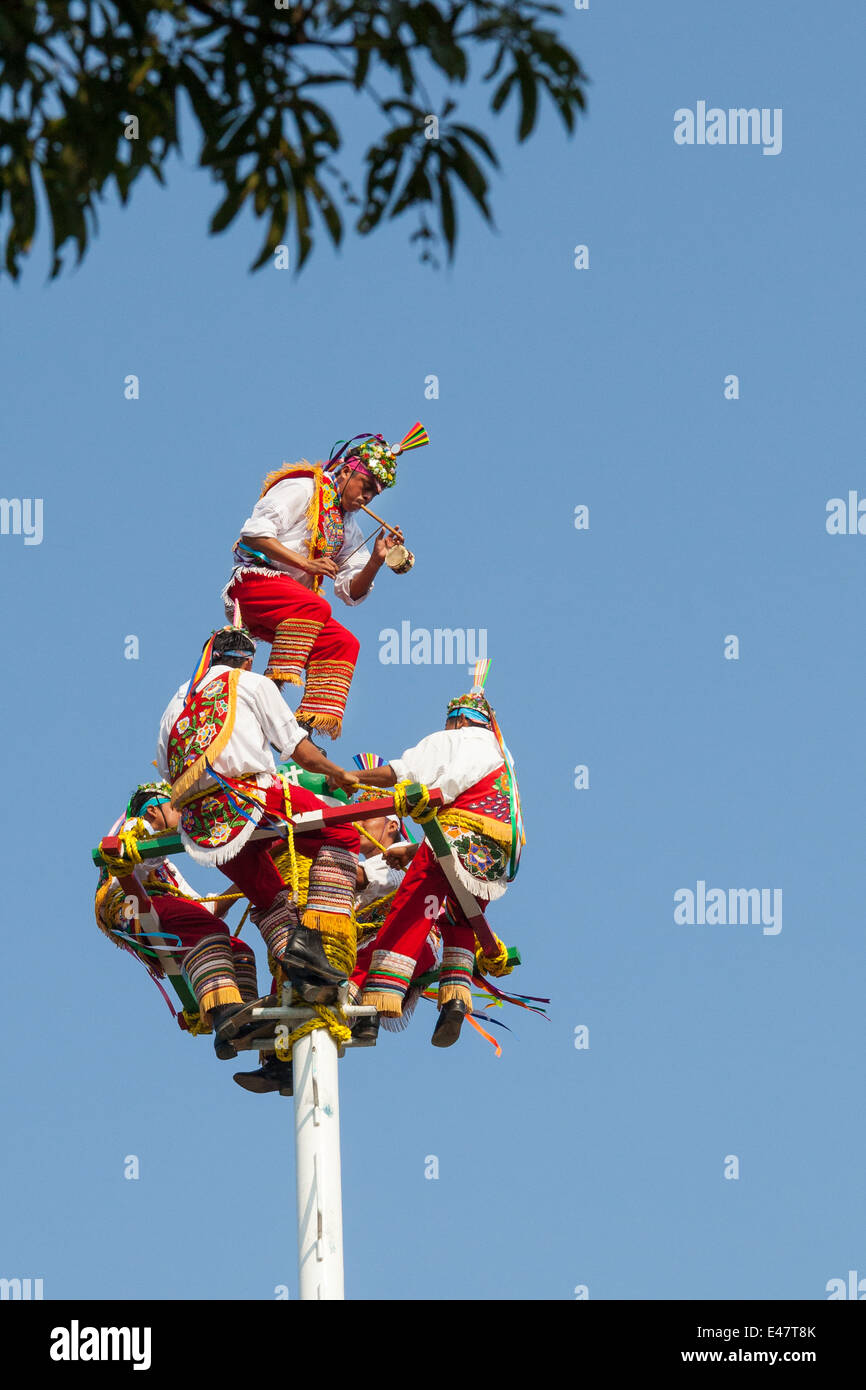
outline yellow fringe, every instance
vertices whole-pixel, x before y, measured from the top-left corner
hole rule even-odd
[[[338,941],[344,941],[354,947],[355,931],[351,916],[333,913],[320,912],[306,907],[302,915],[302,922],[305,927],[318,931],[322,934],[323,939],[327,936]]]
[[[339,737],[342,729],[342,717],[304,710],[303,699],[295,712],[295,718],[309,724],[318,731],[335,739]]]
[[[304,684],[304,680],[293,672],[281,670],[280,668],[273,667],[269,664],[264,673],[265,677],[279,683],[289,683],[299,687]]]
[[[449,807],[440,813],[439,822],[443,829],[448,828],[474,830],[499,843],[510,846],[511,842],[511,827],[499,821],[479,814]]]
[[[467,1012],[472,1012],[472,999],[470,991],[467,986],[459,983],[449,983],[439,987],[438,998],[440,1006],[453,1000],[460,1000],[467,1008]]]
[[[399,1017],[402,1011],[402,1002],[395,994],[373,991],[364,991],[359,1002],[365,1006],[374,1006],[378,1012],[386,1017]]]
[[[243,1002],[237,986],[228,986],[209,991],[204,994],[199,1002],[199,1015],[209,1023],[209,1015],[211,1010],[222,1005],[239,1003]]]
[[[178,809],[180,798],[191,789],[205,770],[206,761],[213,761],[228,744],[235,720],[237,691],[240,669],[236,668],[230,671],[228,685],[228,709],[225,721],[217,736],[191,767],[184,770],[172,785],[171,804],[174,809]]]

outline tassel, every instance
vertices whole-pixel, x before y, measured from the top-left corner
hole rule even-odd
[[[395,452],[404,452],[411,449],[423,446],[428,445],[430,441],[426,430],[420,422],[416,422],[400,443]]]

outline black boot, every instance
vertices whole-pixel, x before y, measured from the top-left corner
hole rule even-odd
[[[269,1036],[273,1034],[274,1026],[273,1020],[251,1019],[251,1013],[254,1008],[273,1004],[272,998],[269,996],[256,999],[248,1003],[231,1004],[218,1006],[211,1010],[210,1017],[215,1036],[214,1041],[215,1053],[220,1060],[228,1060],[236,1056],[235,1045],[238,1040],[246,1038]]]
[[[356,1017],[351,1029],[353,1046],[372,1046],[376,1044],[380,1027],[380,1018],[378,1014],[362,1015]]]
[[[454,999],[441,1006],[437,1021],[431,1041],[432,1045],[443,1048],[451,1046],[458,1040],[463,1020],[468,1011],[466,1005],[460,999]]]
[[[326,956],[320,932],[300,925],[291,933],[285,951],[279,962],[298,993],[305,1002],[324,1004],[336,1002],[339,988],[347,982],[344,971],[331,965]]]
[[[235,1073],[233,1079],[242,1088],[252,1093],[259,1094],[278,1092],[283,1096],[293,1096],[293,1077],[291,1061],[283,1062],[275,1058],[269,1058],[256,1071]]]

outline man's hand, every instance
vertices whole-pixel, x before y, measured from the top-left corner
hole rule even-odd
[[[406,869],[421,846],[408,844],[389,847],[384,855],[387,865],[392,868]]]
[[[384,563],[388,552],[393,546],[404,543],[403,533],[398,527],[389,534],[382,530],[376,540],[373,549],[373,556],[380,567]]]
[[[321,575],[335,579],[338,573],[338,568],[335,562],[328,558],[322,558],[320,559],[310,559],[305,562],[304,567],[305,571],[311,575],[316,576]]]
[[[338,788],[350,795],[354,795],[358,789],[360,779],[357,775],[343,768],[336,767],[334,771],[328,773],[328,785],[332,788]]]

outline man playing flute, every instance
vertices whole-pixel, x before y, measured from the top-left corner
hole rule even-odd
[[[388,445],[382,436],[357,436],[351,441],[339,441],[326,464],[301,462],[268,474],[251,515],[243,524],[234,552],[235,565],[223,595],[228,616],[237,601],[243,622],[255,638],[272,643],[265,675],[273,680],[306,687],[295,716],[308,733],[316,729],[338,738],[360,646],[356,637],[335,620],[321,589],[323,578],[333,579],[335,595],[351,607],[365,600],[391,547],[402,543],[402,534],[396,527],[388,536],[382,529],[369,552],[354,515],[384,488],[395,485],[397,455],[430,442],[419,422],[399,444]]]

